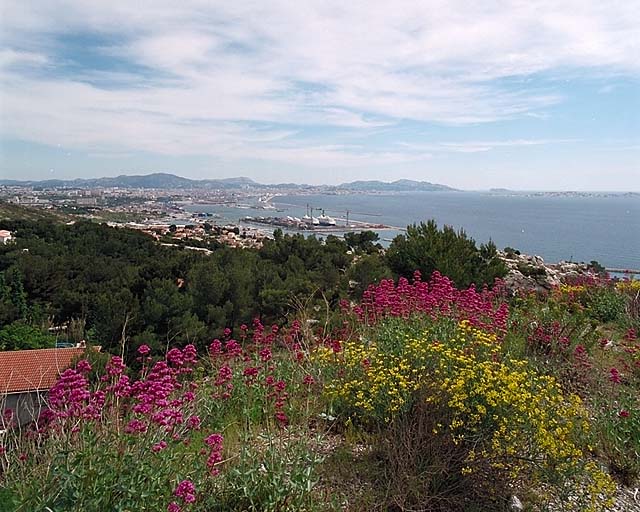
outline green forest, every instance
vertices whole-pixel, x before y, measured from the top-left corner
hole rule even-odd
[[[280,230],[258,250],[217,247],[211,256],[177,247],[163,247],[146,234],[83,221],[69,224],[40,220],[0,220],[0,228],[13,231],[17,241],[0,247],[0,349],[5,350],[54,346],[57,341],[75,343],[82,340],[102,346],[104,351],[134,353],[138,346],[146,343],[157,353],[163,353],[171,346],[189,343],[202,347],[226,328],[235,329],[257,317],[264,322],[285,324],[292,314],[335,311],[341,299],[358,300],[368,285],[388,277],[410,277],[417,268],[426,276],[437,269],[449,274],[459,286],[490,284],[505,272],[492,243],[478,247],[464,232],[447,227],[440,230],[433,221],[408,228],[407,234],[397,237],[385,253],[373,232],[349,233],[343,238],[283,234]]]

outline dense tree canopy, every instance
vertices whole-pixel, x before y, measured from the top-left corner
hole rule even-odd
[[[439,230],[434,222],[409,227],[406,235],[397,237],[385,255],[374,232],[349,233],[343,239],[330,235],[325,240],[300,234],[286,235],[277,230],[261,249],[234,249],[216,244],[207,246],[214,252],[206,255],[177,246],[165,247],[139,232],[86,222],[68,225],[43,221],[3,221],[1,227],[15,231],[16,243],[0,246],[0,344],[7,349],[51,345],[56,339],[48,334],[52,326],[60,341],[85,339],[102,345],[105,349],[119,352],[123,345],[131,353],[144,342],[159,352],[174,344],[205,344],[226,327],[235,328],[259,315],[264,322],[282,322],[302,304],[312,308],[322,303],[322,311],[336,310],[340,298],[359,298],[367,286],[383,278],[412,275],[417,268],[426,276],[436,269],[449,276],[460,286],[489,283],[504,272],[492,243],[476,247],[473,240],[449,227]]]
[[[23,221],[2,224],[17,234],[17,243],[0,247],[0,329],[18,322],[20,327],[11,326],[11,333],[26,332],[26,325],[30,328],[29,340],[37,339],[40,332],[48,344],[52,339],[46,336],[48,326],[65,326],[71,321],[81,320],[86,338],[109,349],[118,350],[123,340],[127,341],[128,350],[133,351],[138,344],[146,343],[160,351],[170,344],[205,343],[226,327],[234,328],[260,315],[265,322],[284,321],[296,299],[305,299],[320,291],[334,305],[348,290],[346,273],[353,260],[344,241],[330,235],[326,240],[279,233],[260,250],[247,250],[219,247],[209,256],[175,247],[163,247],[142,233],[85,222],[70,225]],[[14,346],[4,341],[7,348]]]
[[[457,231],[449,226],[439,229],[435,221],[431,220],[426,223],[415,224],[408,227],[406,235],[400,235],[395,238],[386,254],[388,265],[396,275],[410,278],[415,270],[419,270],[424,276],[429,276],[436,270],[452,279],[458,287],[467,287],[472,284],[479,285],[492,284],[496,278],[504,276],[506,272],[504,265],[498,257],[495,244],[490,241],[477,248],[474,240],[468,237],[463,230]]]

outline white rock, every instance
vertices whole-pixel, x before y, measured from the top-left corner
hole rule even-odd
[[[515,510],[519,511],[524,509],[524,507],[522,503],[516,495],[512,496],[512,497],[510,506],[511,510]]]

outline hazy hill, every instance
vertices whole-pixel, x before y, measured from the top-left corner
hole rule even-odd
[[[336,188],[351,190],[372,191],[395,191],[399,192],[408,191],[453,191],[454,189],[445,185],[431,183],[429,182],[402,179],[391,182],[385,182],[373,180],[371,181],[356,181],[349,183],[344,183]]]
[[[166,189],[180,189],[204,187],[213,188],[240,188],[246,186],[258,186],[250,179],[245,177],[205,180],[193,180],[167,173],[154,173],[146,175],[122,175],[115,177],[108,177],[84,179],[62,180],[25,181],[9,180],[0,180],[0,185],[29,186],[47,188],[59,187],[80,188],[109,188],[114,187],[125,188]]]
[[[40,208],[32,208],[21,205],[17,205],[0,200],[0,221],[7,220],[51,221],[57,222],[73,220],[75,218],[59,211]]]
[[[29,181],[7,180],[0,180],[0,185],[21,186],[30,186],[40,188],[66,187],[71,188],[112,188],[177,189],[205,188],[218,189],[236,189],[249,187],[256,188],[284,188],[288,189],[303,188],[309,188],[309,185],[289,183],[270,185],[260,184],[247,177],[240,177],[217,179],[194,180],[168,173],[154,173],[146,175],[122,175],[115,177],[107,177],[86,179]],[[356,181],[335,186],[326,185],[326,188],[331,189],[359,191],[401,192],[408,191],[438,191],[455,190],[448,186],[421,181],[415,181],[402,179],[393,182],[371,181]],[[315,188],[323,188],[322,184]]]

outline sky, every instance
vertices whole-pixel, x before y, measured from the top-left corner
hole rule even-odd
[[[324,1],[107,0],[1,0],[0,5],[0,179],[60,179],[168,172],[191,178],[249,177],[264,183],[332,184],[361,179],[394,180],[404,178],[441,183],[462,189],[581,190],[640,191],[640,0],[516,0]]]

